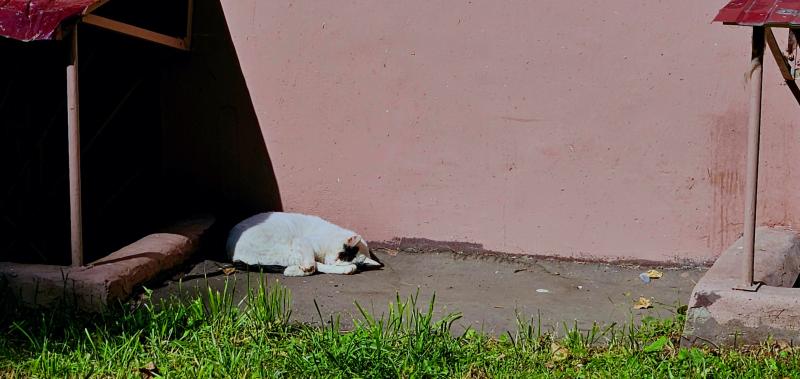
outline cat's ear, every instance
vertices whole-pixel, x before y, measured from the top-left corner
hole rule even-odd
[[[362,241],[362,237],[358,235],[354,235],[350,237],[349,237],[345,243],[346,246],[351,247],[355,247],[359,244],[358,243]]]

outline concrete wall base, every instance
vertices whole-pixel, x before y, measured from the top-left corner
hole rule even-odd
[[[22,264],[0,262],[0,288],[9,291],[23,306],[50,307],[61,304],[76,306],[83,311],[98,312],[127,299],[136,287],[154,278],[161,272],[181,264],[198,248],[201,236],[215,221],[209,217],[182,222],[171,227],[163,233],[151,234],[103,258],[82,267]]]
[[[800,273],[800,240],[796,232],[787,229],[769,228],[759,228],[756,233],[755,280],[764,284],[755,292],[735,290],[741,283],[744,254],[742,238],[725,251],[694,288],[688,305],[687,316],[683,337],[683,345],[737,346],[758,344],[769,339],[797,344],[800,340],[800,289],[793,287]]]

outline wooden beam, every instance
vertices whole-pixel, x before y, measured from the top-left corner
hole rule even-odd
[[[799,105],[800,105],[800,89],[797,84],[796,81],[792,80],[794,81],[786,81],[786,83]]]
[[[83,13],[85,15],[93,12],[98,8],[104,5],[110,1],[111,0],[100,0],[89,6]]]
[[[765,28],[765,39],[784,79],[788,88],[800,106],[800,89],[792,73],[792,68],[780,48],[775,37],[770,28]]]
[[[185,47],[187,50],[191,49],[192,35],[193,20],[194,2],[193,0],[187,0],[187,23],[186,34],[184,39]]]
[[[781,50],[773,33],[772,32],[771,28],[765,28],[766,41],[783,77],[787,81],[794,81],[794,78],[791,73],[791,67],[786,58]]]
[[[69,192],[70,214],[71,266],[83,266],[82,211],[80,148],[79,101],[78,70],[78,28],[77,24],[73,26],[71,48],[71,62],[66,68],[67,98],[68,150]]]
[[[800,30],[796,29],[789,29],[789,35],[787,51],[787,57],[791,63],[793,76],[797,79],[798,73],[798,59],[797,55],[798,41],[798,33],[800,33]]]
[[[91,149],[97,139],[106,129],[106,128],[116,116],[118,113],[127,102],[129,98],[135,91],[144,81],[144,76],[135,82],[128,90],[114,108],[109,115],[97,130],[95,134],[89,139],[88,143],[86,143],[82,149],[82,154],[87,154]]]
[[[88,14],[82,17],[82,22],[88,24],[123,34],[157,43],[166,46],[182,50],[187,50],[186,43],[183,39],[166,35],[135,26],[92,14]]]

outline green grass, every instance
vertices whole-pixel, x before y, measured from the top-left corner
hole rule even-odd
[[[517,330],[495,338],[474,330],[454,334],[453,324],[459,317],[458,313],[435,319],[432,304],[417,304],[417,295],[396,299],[381,316],[372,315],[355,303],[362,316],[350,331],[343,331],[337,317],[325,318],[318,311],[322,327],[292,322],[290,291],[277,285],[268,286],[262,276],[247,294],[236,294],[231,284],[220,291],[209,289],[187,299],[156,302],[149,300],[130,304],[104,316],[90,316],[69,310],[5,312],[0,318],[0,377],[73,377],[77,378],[124,377],[222,378],[227,377],[400,377],[407,378],[449,377],[456,378],[516,377],[631,377],[722,377],[765,378],[800,377],[800,353],[791,348],[766,345],[745,351],[677,348],[684,316],[663,320],[645,319],[642,323],[625,327],[595,327],[588,331],[566,326],[559,336],[542,332],[535,318],[530,321],[519,320]]]

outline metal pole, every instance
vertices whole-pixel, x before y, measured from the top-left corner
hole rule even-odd
[[[69,189],[70,209],[71,262],[72,266],[83,266],[82,219],[81,186],[80,145],[79,104],[78,71],[78,28],[76,23],[72,31],[71,54],[71,62],[66,69],[67,93],[68,152]]]
[[[764,27],[753,27],[751,63],[749,80],[750,86],[750,101],[748,131],[748,137],[746,191],[746,196],[744,220],[744,244],[745,260],[743,268],[743,288],[752,288],[754,284],[755,229],[756,223],[759,147],[761,115],[763,60],[765,45],[765,32]]]

